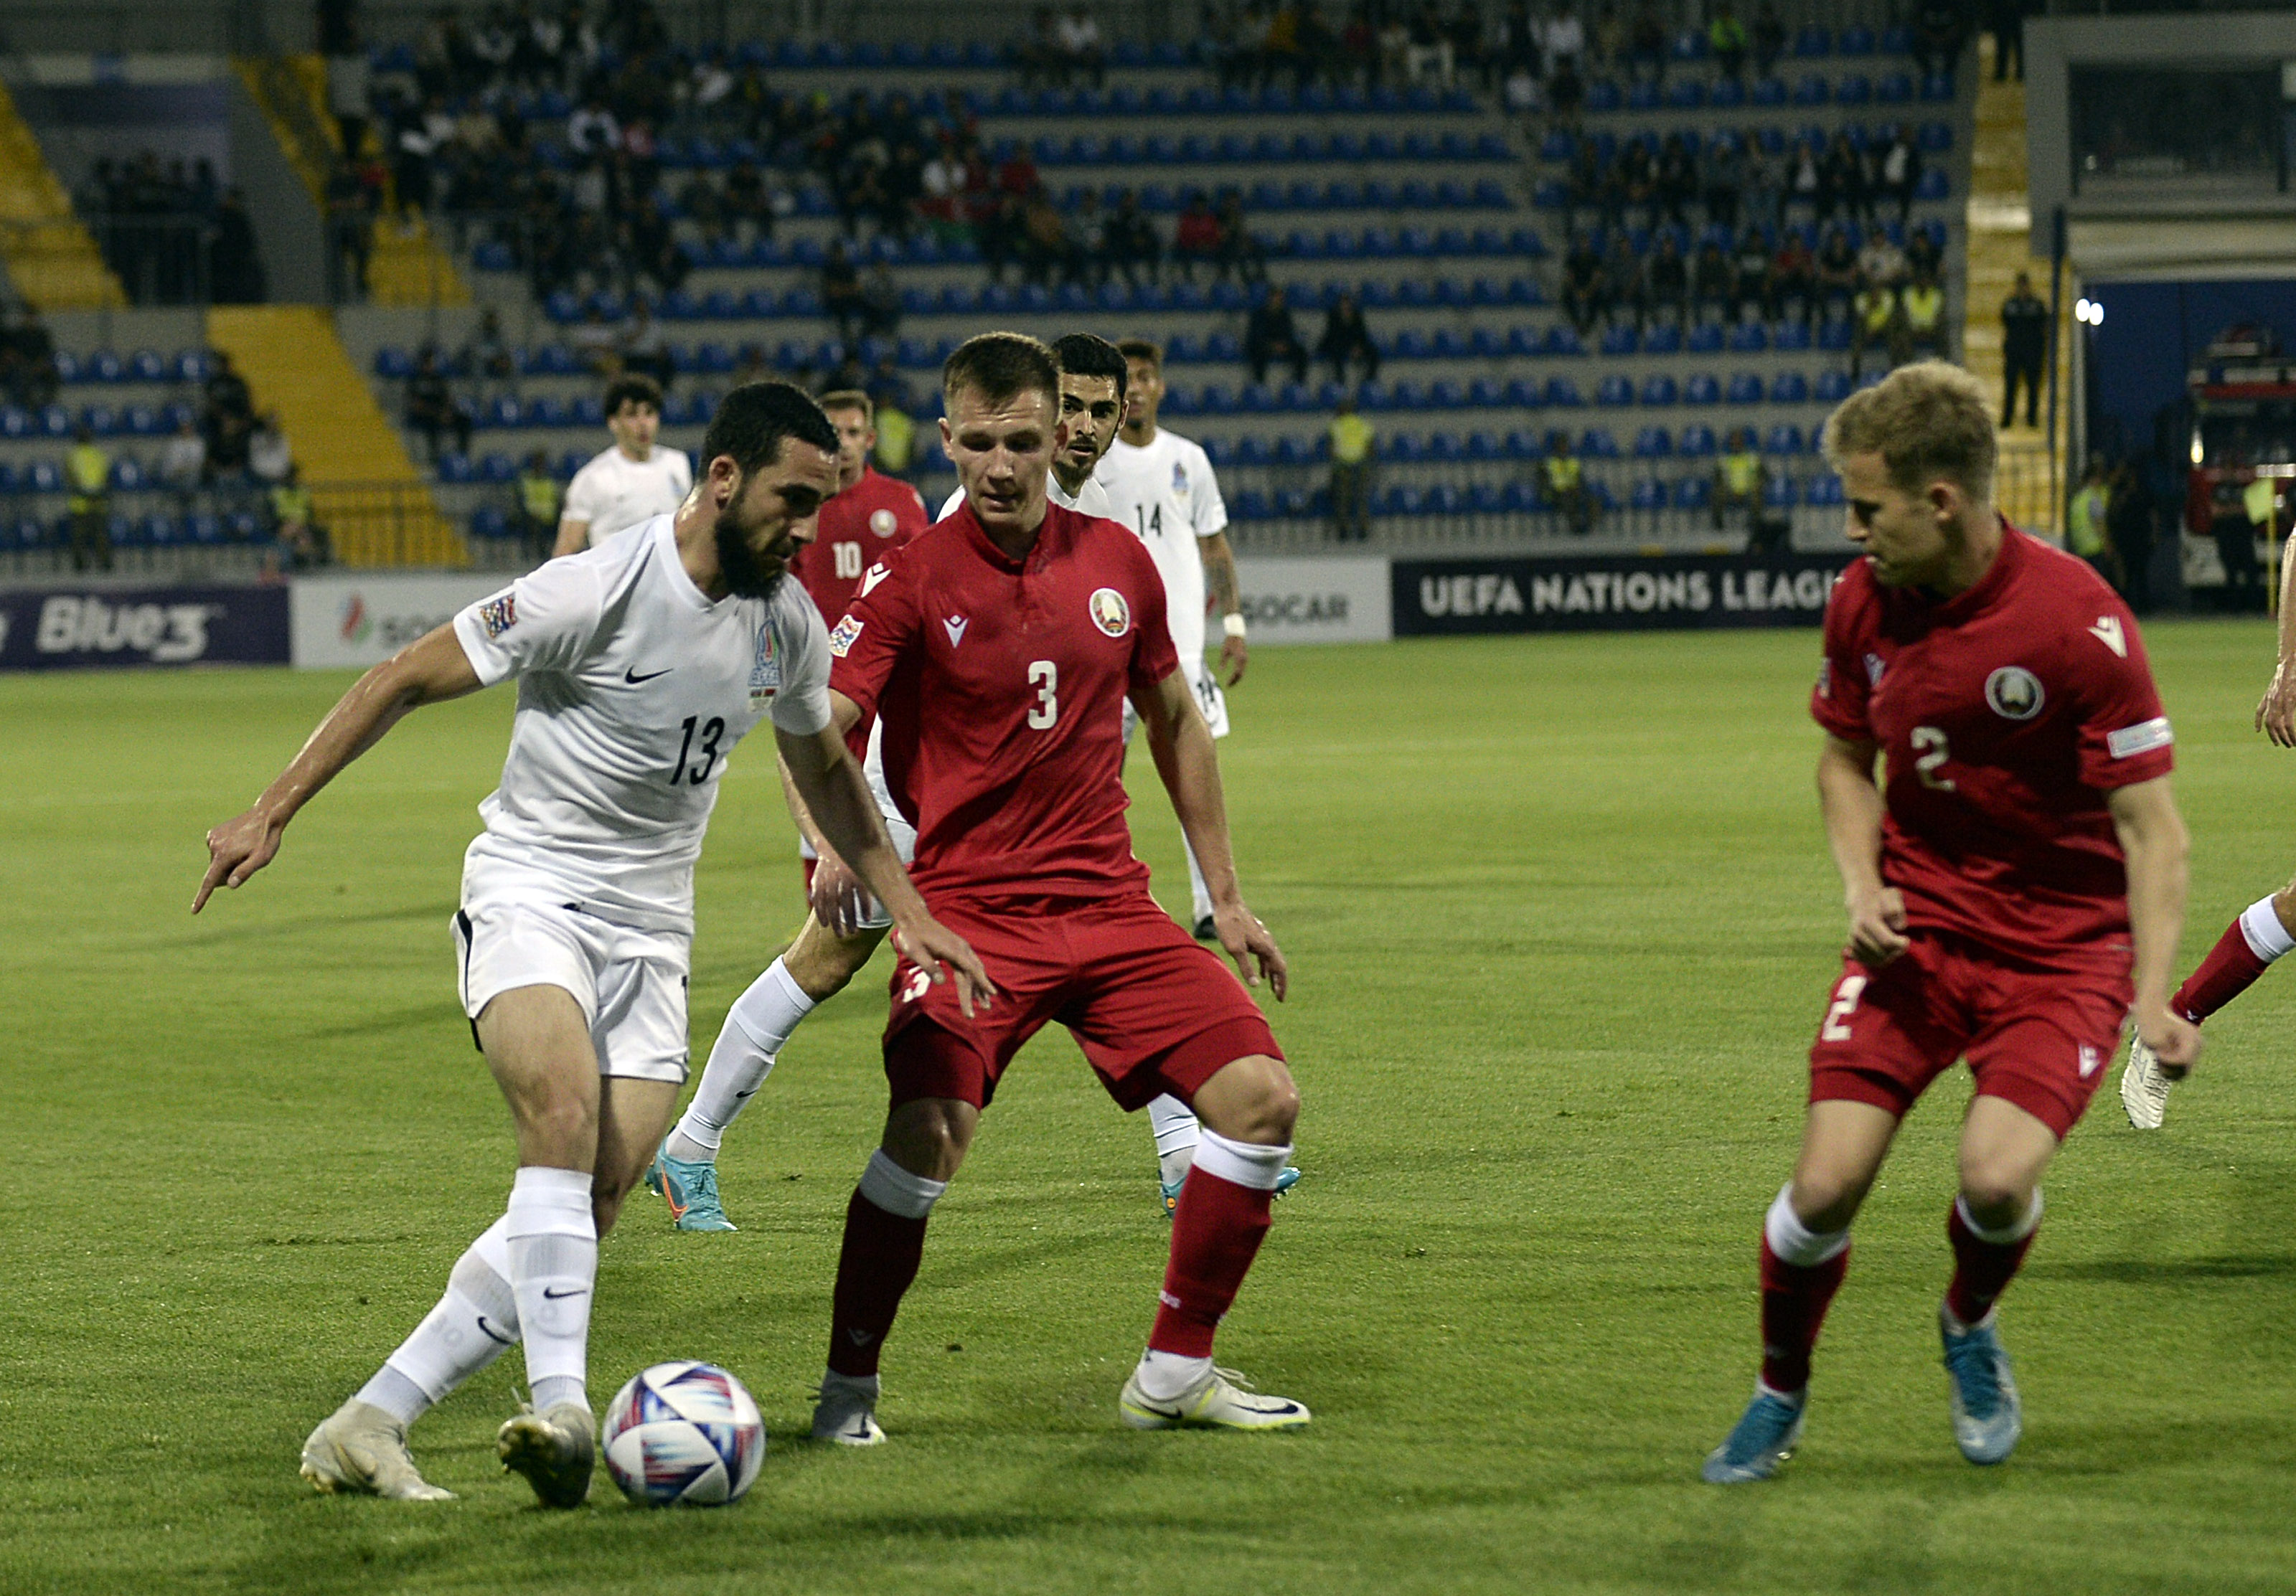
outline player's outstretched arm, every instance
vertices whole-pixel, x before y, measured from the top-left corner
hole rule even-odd
[[[2296,749],[2296,604],[2289,601],[2291,579],[2296,577],[2296,536],[2291,536],[2284,544],[2278,628],[2278,660],[2275,674],[2256,711],[2255,724],[2276,746]]]
[[[2140,1037],[2165,1068],[2179,1077],[2198,1060],[2202,1041],[2199,1028],[2169,1010],[2169,1000],[2186,902],[2188,835],[2174,801],[2168,776],[2164,776],[2109,791],[2105,798],[2125,858],[2134,950],[2135,1020]]]
[[[1234,866],[1215,745],[1184,671],[1175,670],[1153,687],[1136,692],[1134,698],[1154,762],[1210,893],[1218,939],[1249,986],[1265,977],[1280,1002],[1288,993],[1288,965],[1271,935],[1243,903]]]
[[[1843,882],[1849,928],[1849,949],[1861,962],[1876,970],[1905,952],[1910,943],[1903,934],[1906,918],[1901,895],[1883,883],[1879,872],[1884,804],[1874,773],[1878,745],[1871,741],[1853,741],[1827,734],[1817,765],[1817,785],[1830,848]]]
[[[935,921],[914,888],[889,838],[864,775],[833,724],[809,737],[776,730],[776,741],[784,770],[830,850],[845,861],[884,907],[893,922],[893,935],[900,950],[937,982],[948,978],[943,962],[955,971],[961,1007],[968,1018],[996,992],[979,958],[964,939]]]
[[[589,547],[589,521],[564,517],[559,524],[552,557],[556,558],[582,552]]]
[[[246,812],[208,832],[210,863],[195,897],[192,913],[198,913],[217,885],[236,888],[275,857],[285,826],[304,804],[414,708],[468,694],[481,685],[450,623],[436,629],[362,676],[322,721],[291,763]]]

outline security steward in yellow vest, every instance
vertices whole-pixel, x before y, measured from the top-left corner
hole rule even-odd
[[[109,533],[108,499],[111,462],[110,457],[93,443],[90,429],[83,422],[73,430],[74,441],[65,458],[71,560],[74,571],[94,569],[108,571],[112,569],[112,552]]]
[[[1861,376],[1865,353],[1869,348],[1882,349],[1890,366],[1899,363],[1905,344],[1899,294],[1890,285],[1863,280],[1852,305],[1853,331],[1850,373],[1853,382]]]
[[[1584,477],[1583,462],[1572,453],[1567,435],[1558,430],[1549,435],[1547,456],[1540,462],[1546,497],[1562,517],[1572,536],[1586,536],[1591,531],[1595,518],[1595,503]]]
[[[1727,512],[1735,507],[1745,511],[1750,527],[1759,513],[1766,473],[1751,432],[1741,428],[1732,432],[1725,452],[1717,462],[1712,513],[1715,529],[1723,529]]]
[[[1901,300],[1908,353],[1931,352],[1943,358],[1947,353],[1944,319],[1945,294],[1941,286],[1929,274],[1923,274],[1903,291]]]

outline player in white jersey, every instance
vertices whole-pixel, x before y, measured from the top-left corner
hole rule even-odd
[[[791,1034],[814,1007],[844,987],[865,965],[886,933],[883,911],[830,850],[824,849],[813,879],[810,915],[795,943],[745,992],[730,1011],[693,1099],[647,1176],[649,1187],[666,1198],[678,1229],[733,1230],[717,1185],[715,1162],[725,1132],[762,1084]],[[1094,467],[1115,435],[1123,410],[1128,364],[1114,345],[1090,334],[1070,334],[1053,346],[1061,364],[1062,437],[1057,440],[1049,490],[1055,503],[1109,517],[1104,494],[1093,478]],[[873,730],[865,767],[889,831],[904,850],[914,848],[914,831],[892,802],[885,784],[879,737]],[[792,792],[791,810],[802,832],[818,846],[815,825]],[[1167,1211],[1177,1198],[1179,1177],[1165,1171]],[[1188,1125],[1188,1150],[1196,1146],[1193,1116],[1175,1101]],[[943,519],[963,502],[962,490],[942,511]]]
[[[683,450],[657,444],[663,394],[652,378],[627,373],[610,384],[603,402],[614,444],[585,464],[569,483],[553,557],[576,553],[656,516],[676,512],[693,487],[691,462]]]
[[[783,383],[753,383],[730,393],[709,430],[706,485],[675,517],[660,517],[608,545],[545,565],[459,615],[360,679],[251,809],[209,833],[211,861],[193,911],[219,885],[238,888],[273,858],[292,814],[409,711],[517,676],[519,701],[500,787],[480,806],[486,828],[467,851],[455,929],[463,1007],[514,1119],[519,1163],[505,1213],[462,1255],[437,1305],[368,1382],[308,1438],[301,1471],[318,1489],[434,1501],[450,1494],[422,1481],[406,1451],[406,1427],[508,1346],[523,1339],[532,1406],[501,1427],[497,1452],[553,1507],[579,1503],[591,1478],[596,1428],[586,1398],[586,1343],[598,1245],[656,1147],[686,1072],[686,1005],[694,863],[728,755],[743,734],[769,715],[784,765],[820,826],[890,912],[904,944],[953,965],[966,1000],[988,988],[970,948],[933,921],[906,880],[857,765],[830,724],[827,630],[802,589],[780,579],[834,479],[834,432],[811,397]]]

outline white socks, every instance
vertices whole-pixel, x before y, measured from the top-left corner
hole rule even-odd
[[[526,1166],[517,1171],[505,1223],[511,1281],[525,1346],[526,1363],[534,1407],[540,1412],[564,1401],[586,1402],[586,1338],[598,1261],[598,1244],[591,1207],[592,1176],[590,1172]]]
[[[1957,1196],[1955,1205],[1963,1224],[1978,1240],[1995,1246],[2008,1246],[2022,1240],[2036,1230],[2043,1215],[2044,1200],[2041,1190],[2037,1186],[2030,1210],[2021,1218],[2003,1228],[1988,1230],[1976,1222],[1963,1198]]]
[[[1144,1352],[1136,1371],[1136,1379],[1144,1395],[1153,1401],[1167,1402],[1178,1398],[1202,1379],[1214,1367],[1211,1357],[1193,1357],[1151,1349]]]
[[[666,1150],[670,1158],[692,1161],[714,1161],[724,1134],[767,1079],[790,1035],[816,1005],[790,975],[783,960],[779,958],[747,988],[729,1011],[693,1099],[668,1141]]]
[[[1167,1093],[1150,1101],[1146,1110],[1153,1136],[1163,1184],[1169,1186],[1180,1182],[1191,1167],[1199,1142],[1200,1123],[1185,1103]]]
[[[1205,1129],[1195,1154],[1194,1166],[1206,1174],[1250,1190],[1273,1191],[1294,1149],[1292,1145],[1270,1146],[1236,1142]]]
[[[873,1152],[857,1187],[861,1198],[889,1215],[914,1220],[925,1218],[947,1190],[948,1183],[915,1174],[902,1168],[881,1149]]]
[[[1765,1236],[1772,1253],[1783,1263],[1800,1267],[1812,1267],[1833,1260],[1849,1246],[1849,1230],[1830,1232],[1816,1232],[1808,1228],[1796,1215],[1790,1202],[1791,1183],[1783,1188],[1766,1215]]]
[[[443,1297],[357,1395],[357,1399],[389,1412],[403,1424],[411,1423],[520,1339],[519,1316],[511,1282],[507,1219],[499,1219],[457,1260]]]
[[[2292,938],[2279,919],[2272,896],[2267,896],[2243,912],[2239,919],[2244,940],[2258,959],[2268,965],[2296,946],[2296,938]]]

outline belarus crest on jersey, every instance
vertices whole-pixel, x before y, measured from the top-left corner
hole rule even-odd
[[[1983,691],[1988,707],[1998,715],[2013,721],[2028,721],[2038,715],[2046,699],[2042,684],[2031,672],[2021,667],[2013,666],[1997,668],[1988,676]]]
[[[749,683],[750,697],[753,704],[775,696],[782,683],[782,673],[775,650],[772,626],[768,623],[759,626],[757,635],[755,657]]]
[[[1128,605],[1123,595],[1113,588],[1103,587],[1095,591],[1088,600],[1088,613],[1095,625],[1109,637],[1120,638],[1128,630],[1130,620]]]
[[[881,538],[892,536],[898,528],[898,520],[891,511],[881,508],[872,512],[868,523],[870,530]]]

